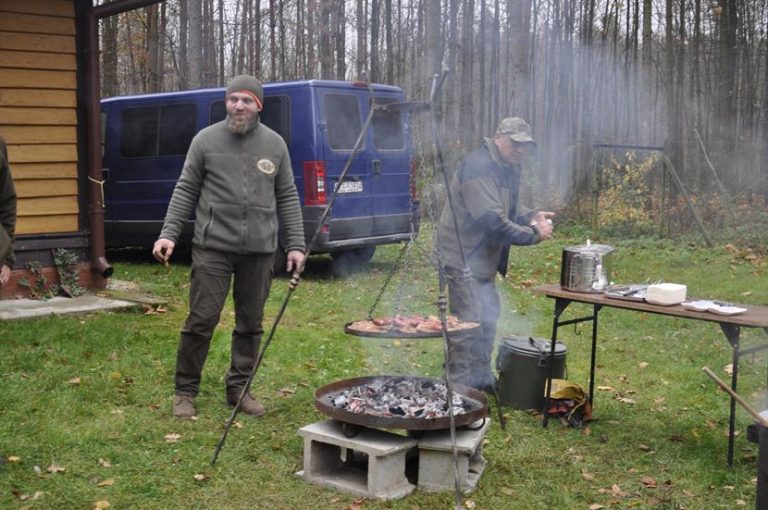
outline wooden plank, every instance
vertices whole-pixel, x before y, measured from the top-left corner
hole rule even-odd
[[[69,18],[27,14],[9,13],[0,11],[0,30],[27,33],[36,33],[66,35],[75,35],[75,27],[74,18]]]
[[[60,196],[77,195],[78,192],[77,181],[74,179],[29,180],[15,179],[14,184],[18,198],[49,197]]]
[[[22,69],[55,70],[62,70],[77,71],[75,54],[48,53],[29,51],[20,51],[4,50],[0,49],[0,67]]]
[[[17,217],[32,216],[59,215],[74,214],[78,213],[78,203],[76,194],[71,196],[35,198],[27,198],[19,199],[17,203]]]
[[[62,89],[75,90],[76,86],[76,73],[73,71],[50,71],[15,69],[5,69],[0,72],[0,87],[6,88],[21,87],[28,89]],[[36,98],[39,105],[41,100],[40,94],[36,92],[28,91],[28,93]]]
[[[76,109],[72,108],[34,108],[8,107],[0,106],[0,133],[3,129],[2,125],[77,125]]]
[[[1,11],[20,13],[69,17],[74,17],[74,2],[70,0],[3,0]]]
[[[52,144],[48,145],[11,145],[12,141],[9,138],[8,152],[11,165],[18,163],[64,162],[77,162],[77,146],[73,144],[68,144],[56,145]]]
[[[77,104],[77,97],[75,91],[66,90],[36,89],[33,94],[27,89],[18,88],[14,89],[0,89],[0,106],[15,106],[20,107],[35,106],[40,106],[41,102],[40,97],[45,97],[45,106],[50,107],[75,108]]]
[[[71,163],[19,163],[12,160],[10,162],[11,172],[14,180],[29,179],[27,180],[39,179],[62,178],[77,178],[78,174],[77,164],[73,162]]]
[[[39,34],[29,34],[13,32],[6,32],[0,31],[0,49],[13,50],[26,50],[33,49],[37,51],[55,53],[76,53],[75,37],[67,35]]]
[[[67,215],[48,215],[29,217],[17,217],[16,234],[21,235],[51,233],[78,232],[78,218],[77,214],[69,214]]]
[[[77,134],[75,126],[24,126],[6,125],[0,124],[0,131],[6,140],[15,144],[45,144],[52,143],[54,144],[67,143],[77,144]]]

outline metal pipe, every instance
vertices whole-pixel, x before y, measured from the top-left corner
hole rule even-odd
[[[104,203],[101,145],[100,83],[99,40],[98,19],[158,3],[164,0],[115,0],[112,2],[103,4],[89,9],[86,17],[87,33],[85,50],[87,58],[86,73],[86,128],[88,163],[88,180],[89,198],[88,217],[89,221],[91,266],[94,271],[104,278],[110,277],[114,270],[106,258],[104,224]]]

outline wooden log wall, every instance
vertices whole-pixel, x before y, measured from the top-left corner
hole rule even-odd
[[[77,151],[75,6],[72,0],[0,0],[0,133],[8,144],[9,160],[18,197],[17,235],[66,233],[79,231]]]

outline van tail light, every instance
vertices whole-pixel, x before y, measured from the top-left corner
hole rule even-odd
[[[416,181],[417,173],[417,165],[415,157],[411,157],[410,161],[409,180],[409,188],[411,201],[417,201],[418,197],[417,190],[417,185]]]
[[[304,176],[304,201],[305,205],[326,205],[325,170],[325,163],[322,161],[306,161],[303,166]]]

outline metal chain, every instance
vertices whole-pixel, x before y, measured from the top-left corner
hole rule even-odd
[[[413,232],[408,242],[405,243],[393,265],[391,270],[388,273],[385,280],[378,293],[367,315],[367,319],[369,320],[373,319],[373,313],[380,301],[384,293],[395,274],[396,270],[399,266],[412,243],[413,237]]]

